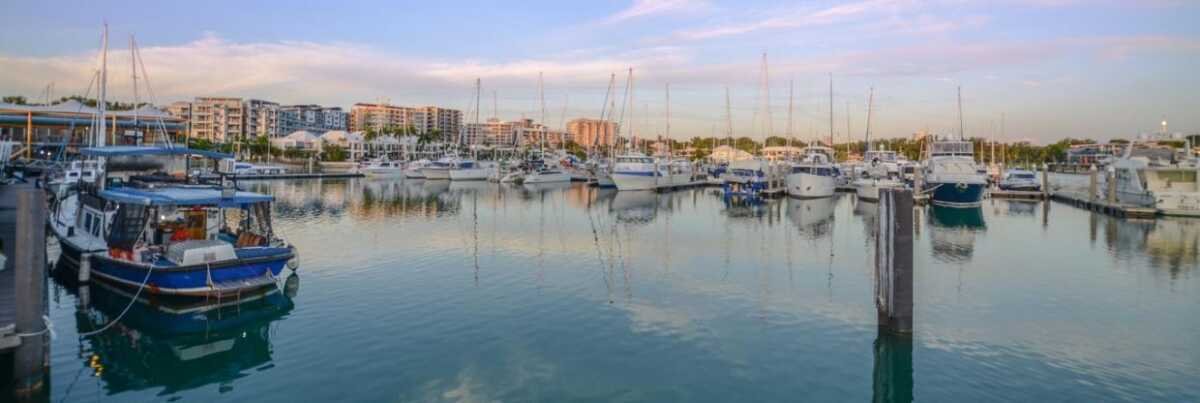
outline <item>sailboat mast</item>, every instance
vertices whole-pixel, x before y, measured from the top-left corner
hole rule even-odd
[[[137,57],[136,46],[134,36],[130,33],[129,40],[130,46],[131,64],[133,91],[134,98],[133,111],[133,120],[135,127],[135,133],[138,128],[139,90],[138,92]]]
[[[635,107],[634,98],[634,76],[632,67],[628,68],[629,74],[629,100],[630,122],[630,134],[634,151],[638,150],[638,146],[636,132],[636,126],[634,116]]]
[[[101,67],[100,72],[99,99],[97,104],[98,112],[98,129],[94,143],[95,147],[104,147],[106,139],[106,106],[107,62],[108,40],[108,27],[105,22],[102,37]]]
[[[865,132],[868,145],[868,149],[870,149],[870,133],[871,123],[873,104],[873,87],[869,88],[868,110],[866,124],[866,128]]]
[[[543,130],[540,136],[539,147],[539,153],[544,161],[544,149],[546,133],[545,132],[545,107],[544,94],[543,73],[539,71],[538,82],[538,88],[540,108],[540,122],[543,127]]]
[[[670,86],[669,82],[665,84],[666,96],[666,118],[665,127],[666,139],[669,153],[673,152],[672,148],[670,129]]]
[[[834,117],[833,119],[834,111],[833,88],[833,77],[832,73],[829,73],[829,124],[830,128],[829,133],[830,147],[833,147],[834,143]]]
[[[958,112],[960,124],[960,130],[959,134],[960,136],[960,141],[965,139],[965,133],[964,129],[962,109],[961,90],[961,85],[957,89],[957,93]]]
[[[789,98],[788,103],[787,126],[787,133],[789,145],[791,147],[794,136],[793,131],[793,123],[794,101],[794,82],[791,80],[789,80]]]
[[[481,93],[481,82],[480,78],[477,78],[475,88],[476,86],[476,94],[474,116],[474,125],[477,131],[479,128],[480,105]],[[477,156],[477,147],[474,147],[475,144],[471,145],[472,153],[472,159],[475,159]],[[474,143],[476,139],[472,139]]]

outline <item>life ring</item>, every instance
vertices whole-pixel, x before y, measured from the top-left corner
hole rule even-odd
[[[956,189],[961,192],[967,190],[968,186],[966,183],[960,182],[956,184]]]

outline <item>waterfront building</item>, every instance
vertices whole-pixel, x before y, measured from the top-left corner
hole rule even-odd
[[[572,120],[567,123],[567,131],[577,143],[589,149],[596,146],[614,146],[619,124],[613,121],[584,118],[578,118]]]
[[[30,155],[43,147],[49,151],[61,150],[64,145],[74,148],[85,146],[90,143],[89,132],[97,110],[73,99],[53,105],[24,105],[0,103],[0,140],[12,141],[28,147]],[[108,144],[123,144],[150,143],[161,141],[161,129],[165,129],[167,135],[175,139],[186,131],[187,121],[172,114],[147,105],[136,110],[108,111],[106,121],[109,135]],[[12,150],[19,153],[25,150]]]
[[[324,150],[326,146],[335,145],[343,149],[347,154],[348,160],[359,160],[363,158],[366,151],[364,138],[361,132],[348,132],[340,130],[333,130],[325,133],[320,136],[320,142],[319,149]]]
[[[250,138],[264,136],[270,138],[274,138],[280,136],[278,122],[280,107],[279,103],[255,99],[251,99],[244,102],[243,107],[245,119],[246,137]]]
[[[433,106],[417,107],[412,107],[383,104],[357,103],[351,109],[348,127],[352,131],[365,131],[369,129],[379,131],[386,129],[399,129],[410,128],[417,133],[428,133],[437,131],[445,135],[457,136],[458,131],[462,129],[462,113],[458,110]]]
[[[727,145],[722,145],[715,147],[708,157],[708,159],[717,162],[726,162],[739,161],[753,159],[753,155],[745,151],[737,149]]]
[[[189,136],[192,138],[203,139],[215,142],[226,142],[235,140],[244,136],[245,130],[243,106],[241,98],[217,97],[198,97],[192,104],[190,110],[190,131]]]
[[[763,157],[770,161],[794,160],[798,160],[801,155],[803,155],[803,148],[792,146],[771,146],[762,148],[762,153]]]
[[[310,105],[288,105],[280,107],[279,122],[279,133],[291,133],[297,130],[308,130],[320,132],[334,130],[347,130],[347,114],[339,107],[327,107],[309,104]]]
[[[312,132],[304,130],[299,130],[279,138],[271,139],[270,142],[272,146],[280,149],[287,150],[314,151],[319,150],[320,144],[320,136]]]

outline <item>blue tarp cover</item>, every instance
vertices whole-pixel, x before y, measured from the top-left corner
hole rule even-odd
[[[142,205],[169,205],[186,206],[209,205],[227,208],[232,207],[238,207],[255,203],[273,201],[273,196],[249,192],[237,191],[233,197],[223,198],[220,188],[204,187],[167,187],[150,189],[144,188],[116,187],[104,190],[99,194],[102,198],[122,203]]]
[[[215,159],[232,158],[232,155],[218,152],[194,149],[190,149],[185,147],[173,147],[169,148],[165,147],[139,146],[108,146],[104,147],[93,147],[85,148],[80,151],[83,155],[108,157],[123,156],[162,155],[197,155]]]

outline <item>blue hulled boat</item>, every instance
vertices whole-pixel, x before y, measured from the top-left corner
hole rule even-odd
[[[938,140],[931,144],[928,158],[923,165],[925,170],[925,192],[929,194],[931,202],[935,205],[947,207],[976,207],[980,206],[988,184],[986,173],[980,173],[973,157],[973,146],[971,142],[959,140]]]
[[[185,178],[163,182],[163,170],[186,162],[194,155],[218,158],[225,155],[177,148],[137,147],[124,146],[83,149],[83,155],[97,157],[106,165],[106,178],[97,183],[83,183],[54,202],[50,228],[61,244],[62,256],[87,272],[86,276],[128,287],[144,287],[148,293],[191,296],[231,296],[274,285],[283,268],[295,257],[295,249],[274,234],[271,224],[271,196],[237,190],[230,181],[220,186],[192,183]],[[147,172],[160,173],[148,177]]]

